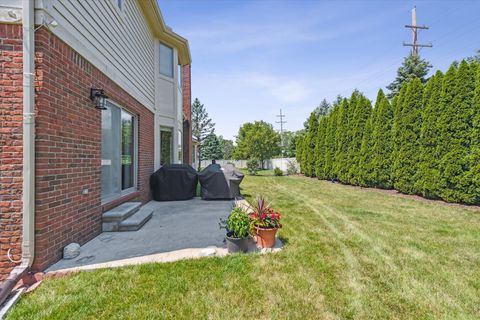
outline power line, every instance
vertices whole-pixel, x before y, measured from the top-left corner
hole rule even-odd
[[[418,30],[425,30],[429,29],[429,27],[422,25],[424,26],[419,26],[417,25],[416,16],[416,8],[415,6],[412,10],[412,21],[411,25],[405,25],[406,28],[410,28],[412,31],[412,43],[403,43],[403,46],[411,46],[412,48],[412,55],[416,57],[418,54],[418,49],[421,48],[426,47],[430,47],[434,46],[430,43],[431,44],[419,44],[418,41]]]
[[[282,109],[280,109],[280,114],[275,116],[280,118],[278,122],[277,120],[276,123],[280,124],[280,131],[282,155],[284,154],[284,143],[283,126],[284,124],[288,122],[282,119],[286,117],[282,112]]]

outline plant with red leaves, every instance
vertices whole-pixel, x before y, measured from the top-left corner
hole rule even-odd
[[[250,211],[249,216],[251,220],[251,230],[255,227],[266,228],[281,228],[280,220],[281,218],[281,214],[273,209],[263,196],[257,196],[255,203],[250,203]]]

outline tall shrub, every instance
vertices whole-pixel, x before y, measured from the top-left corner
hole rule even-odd
[[[376,126],[379,113],[380,109],[380,105],[386,97],[385,96],[383,90],[380,89],[377,95],[375,106],[365,126],[362,143],[361,152],[360,167],[359,184],[363,186],[376,186],[375,175],[375,170],[373,161],[374,157],[373,151],[375,144],[376,140],[373,134],[374,127]]]
[[[403,104],[399,113],[399,118],[396,130],[398,144],[394,160],[395,188],[401,192],[409,194],[416,193],[415,186],[415,178],[418,168],[419,159],[420,157],[418,152],[420,144],[419,140],[420,136],[422,107],[423,85],[419,79],[415,79],[408,83]]]
[[[315,148],[316,140],[318,125],[318,119],[316,113],[312,112],[309,118],[308,123],[308,127],[307,132],[305,138],[305,142],[303,152],[303,157],[305,162],[304,171],[305,175],[310,177],[314,176],[315,172]]]
[[[350,118],[352,117],[353,111],[357,103],[358,92],[354,92],[349,100],[344,99],[343,103],[341,105],[341,109],[337,123],[337,143],[335,162],[335,169],[338,180],[345,183],[348,183],[348,173],[351,162],[349,158],[349,150],[351,139],[350,126],[351,122]]]
[[[451,102],[444,105],[445,109],[441,117],[442,123],[445,127],[443,138],[444,148],[446,152],[443,156],[440,163],[440,169],[444,183],[444,188],[442,192],[442,198],[451,202],[473,202],[467,191],[469,183],[465,170],[468,166],[468,159],[470,143],[470,134],[472,126],[473,110],[472,106],[473,102],[475,86],[475,76],[467,62],[462,61],[456,74]]]
[[[336,177],[334,173],[334,166],[336,146],[335,140],[337,124],[338,115],[340,107],[338,104],[334,108],[327,118],[327,129],[325,141],[325,156],[324,171],[326,179],[335,179]]]
[[[392,104],[394,115],[392,130],[392,159],[396,159],[399,151],[400,145],[400,137],[399,133],[400,125],[400,120],[402,119],[401,112],[402,111],[407,89],[408,83],[404,83],[401,88],[399,93],[392,99]],[[396,176],[392,167],[392,178],[394,182],[396,180]],[[393,167],[393,161],[392,164]]]
[[[469,167],[468,171],[466,174],[466,178],[470,183],[467,191],[469,198],[472,202],[477,204],[480,203],[480,68],[478,64],[476,64],[476,86],[474,96],[474,100],[472,108],[473,110],[473,115],[472,128],[470,133],[471,137],[471,147],[468,161]]]
[[[420,164],[416,182],[418,190],[422,196],[429,198],[438,198],[441,193],[441,178],[439,168],[439,161],[440,157],[439,146],[441,142],[441,129],[439,121],[443,112],[441,97],[443,82],[443,73],[439,71],[428,81],[425,91],[424,106],[425,106],[422,117],[422,123],[420,139],[421,146],[420,149]]]
[[[296,158],[299,164],[301,173],[305,173],[305,167],[304,169],[305,163],[303,156],[304,154],[303,149],[304,151],[305,136],[301,136],[297,141],[296,150]]]
[[[377,187],[388,189],[393,187],[392,172],[392,165],[393,161],[392,156],[393,147],[392,140],[392,131],[394,115],[393,108],[384,94],[379,93],[377,100],[377,104],[375,108],[375,116],[373,124],[372,140],[374,141],[371,158],[371,166],[373,169],[373,184]]]
[[[362,175],[361,160],[362,156],[361,151],[363,137],[366,131],[366,126],[372,111],[371,103],[364,95],[360,95],[356,106],[353,112],[352,122],[350,126],[351,130],[351,141],[349,147],[349,154],[350,164],[348,178],[349,183],[357,185],[361,183],[360,178]]]
[[[322,116],[320,119],[317,132],[316,146],[315,153],[316,157],[315,168],[315,176],[319,179],[325,179],[325,173],[324,169],[325,163],[325,155],[326,147],[325,142],[327,127],[328,116]]]

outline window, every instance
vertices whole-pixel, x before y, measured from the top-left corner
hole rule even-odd
[[[179,64],[177,68],[178,74],[177,78],[178,82],[178,86],[179,90],[182,90],[182,66],[180,65]]]
[[[107,109],[102,111],[102,146],[101,150],[102,154],[102,199],[103,201],[112,199],[132,190],[135,190],[136,182],[136,118],[131,114],[112,103],[107,100]]]
[[[173,49],[167,46],[160,43],[160,73],[168,77],[173,78],[174,69],[173,58]]]
[[[166,164],[172,164],[173,162],[173,129],[169,127],[161,127],[160,130],[160,163],[162,166]]]
[[[178,130],[178,141],[177,146],[178,154],[177,152],[178,159],[177,157],[178,161],[179,164],[183,163],[183,149],[182,151],[183,138],[182,131],[180,130]]]

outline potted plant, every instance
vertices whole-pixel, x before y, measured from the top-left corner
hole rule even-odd
[[[226,221],[222,221],[221,227],[225,228],[227,231],[226,237],[227,248],[229,253],[244,252],[248,252],[248,240],[250,224],[250,220],[247,214],[240,207],[236,207],[232,209],[232,210]]]
[[[281,214],[270,207],[270,204],[261,196],[257,196],[255,203],[251,204],[249,216],[251,221],[250,226],[251,232],[255,235],[255,239],[258,247],[263,248],[272,248],[275,244],[277,231],[282,225],[280,224]]]

